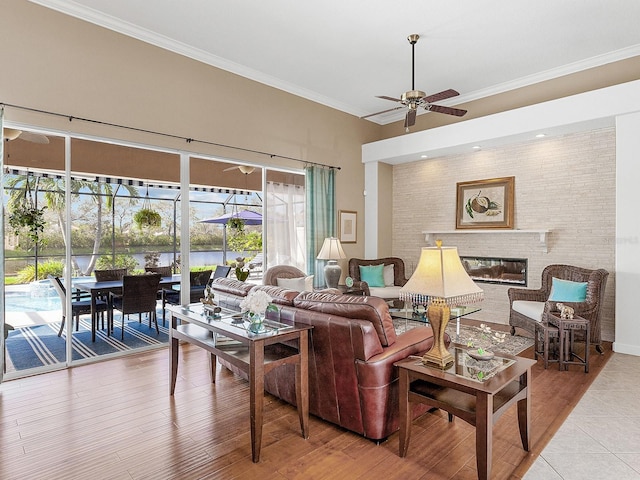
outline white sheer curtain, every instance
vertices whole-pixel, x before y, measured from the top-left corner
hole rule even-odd
[[[294,266],[305,272],[307,271],[305,257],[305,190],[304,186],[272,182],[268,181],[266,185],[265,207],[266,229],[267,257],[266,262],[267,266],[282,265],[289,265]]]

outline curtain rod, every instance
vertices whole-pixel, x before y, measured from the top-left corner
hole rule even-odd
[[[300,162],[309,165],[324,167],[332,169],[341,170],[342,167],[323,164],[286,156],[235,146],[218,143],[170,134],[134,127],[80,117],[37,109],[28,107],[0,102],[0,107],[9,107],[28,111],[43,114],[66,118],[71,122],[74,120],[78,120],[90,123],[125,129],[143,133],[157,135],[175,139],[183,140],[187,143],[192,143],[196,142],[208,145],[222,147],[252,153],[269,156],[271,158],[280,158]]]

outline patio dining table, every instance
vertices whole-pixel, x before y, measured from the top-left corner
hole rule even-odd
[[[101,296],[107,295],[111,292],[117,293],[122,291],[123,280],[116,280],[114,281],[99,281],[77,282],[73,284],[76,289],[91,293],[91,339],[95,342],[97,323],[97,318],[96,299]],[[180,284],[181,278],[181,274],[175,274],[170,276],[162,277],[159,286],[160,291],[164,288]],[[110,329],[108,326],[106,334],[110,335]]]

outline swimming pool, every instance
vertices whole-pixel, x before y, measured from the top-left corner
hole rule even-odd
[[[5,291],[5,312],[36,312],[56,310],[61,310],[61,303],[60,298],[48,279],[34,282],[27,284],[6,286]],[[90,281],[95,279],[92,277],[78,277],[72,279],[72,283],[80,281]]]

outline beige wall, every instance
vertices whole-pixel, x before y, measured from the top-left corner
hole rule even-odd
[[[604,268],[610,272],[603,311],[602,334],[604,340],[612,341],[614,337],[615,259],[616,236],[615,226],[616,204],[616,139],[614,127],[548,139],[541,139],[514,145],[443,158],[438,158],[395,166],[393,178],[393,253],[405,260],[409,276],[418,262],[421,246],[427,246],[423,230],[455,230],[456,182],[515,176],[515,228],[523,230],[550,229],[548,253],[544,253],[537,234],[515,233],[474,233],[438,235],[445,245],[457,246],[461,255],[474,256],[528,258],[528,288],[539,288],[541,271],[547,264],[564,263],[590,268]],[[509,309],[506,285],[479,284],[486,294],[481,310],[474,318],[504,324],[508,323]]]
[[[0,18],[0,66],[0,102],[64,114],[62,118],[6,107],[4,120],[44,128],[92,135],[208,155],[214,155],[263,165],[302,169],[304,163],[195,142],[188,144],[182,140],[68,119],[68,115],[269,153],[301,160],[342,167],[337,176],[337,209],[356,210],[362,217],[364,184],[360,145],[378,138],[381,127],[327,107],[303,99],[39,6],[24,0],[5,0]],[[344,246],[348,256],[361,256],[364,230],[363,222],[358,223],[358,244]]]

